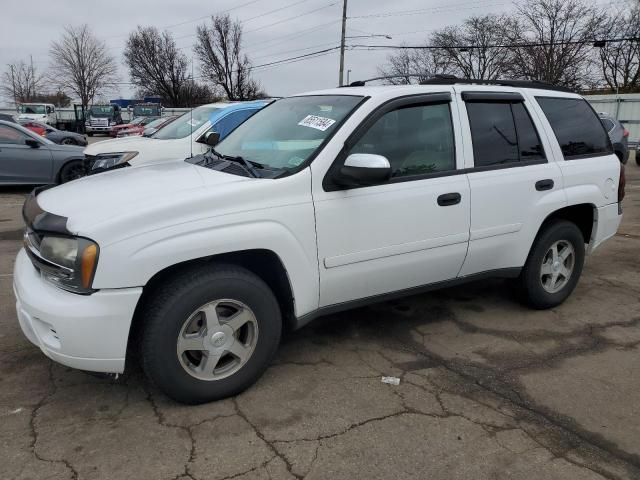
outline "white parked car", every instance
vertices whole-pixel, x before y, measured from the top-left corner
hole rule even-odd
[[[82,370],[123,373],[127,349],[139,349],[146,374],[168,395],[182,402],[199,403],[234,395],[250,386],[264,372],[276,351],[284,326],[299,328],[320,315],[394,297],[490,277],[511,277],[528,305],[539,310],[560,305],[576,287],[586,255],[615,233],[621,220],[624,171],[597,116],[582,96],[539,84],[507,82],[496,86],[437,81],[421,86],[339,88],[280,99],[258,112],[207,154],[185,161],[132,167],[81,179],[33,194],[24,205],[25,247],[17,256],[14,279],[18,317],[25,335],[53,360]]]
[[[18,108],[18,121],[25,121],[32,120],[53,126],[56,126],[57,122],[57,113],[53,104],[41,103],[21,103]]]
[[[88,173],[99,173],[106,170],[147,163],[157,163],[185,158],[204,153],[210,148],[206,138],[209,132],[216,131],[220,140],[241,123],[270,102],[270,100],[256,100],[258,101],[232,103],[222,102],[201,106],[183,115],[156,132],[150,137],[133,136],[103,141],[88,146],[85,150],[85,167]]]

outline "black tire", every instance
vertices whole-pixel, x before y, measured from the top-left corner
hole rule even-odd
[[[207,264],[185,271],[160,287],[153,293],[144,310],[141,349],[142,366],[146,374],[166,395],[179,402],[190,404],[198,404],[225,398],[240,393],[257,381],[271,362],[280,342],[282,321],[279,305],[272,291],[260,278],[244,268],[232,265]],[[177,350],[178,337],[187,319],[204,304],[221,299],[227,299],[241,302],[252,310],[258,325],[258,334],[254,350],[244,365],[228,377],[212,380],[202,380],[191,375],[181,363]]]
[[[551,222],[540,231],[533,245],[526,263],[516,285],[518,297],[529,306],[536,309],[545,309],[552,308],[564,302],[576,287],[583,267],[585,254],[585,245],[582,233],[574,223],[563,220],[559,220]],[[573,268],[568,280],[558,291],[551,293],[544,288],[541,273],[545,259],[551,247],[557,242],[564,242],[572,245],[574,252]]]
[[[62,139],[61,144],[66,145],[77,145],[77,142],[72,138],[68,137]]]
[[[86,172],[82,160],[71,160],[63,165],[63,166],[60,170],[58,177],[59,177],[59,183],[62,184],[81,177],[85,176]]]

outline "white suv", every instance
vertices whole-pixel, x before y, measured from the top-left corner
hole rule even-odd
[[[254,115],[209,152],[186,161],[131,167],[81,179],[33,194],[24,204],[25,246],[16,259],[14,283],[19,321],[26,336],[52,359],[75,368],[102,372],[123,373],[127,351],[138,348],[146,374],[168,395],[181,402],[198,403],[233,395],[250,386],[265,370],[276,351],[283,328],[299,328],[320,315],[394,297],[494,276],[512,278],[525,302],[534,308],[551,308],[566,300],[578,282],[586,255],[617,231],[620,221],[624,174],[598,117],[581,96],[541,84],[508,82],[490,86],[438,80],[419,86],[341,88],[280,99]]]

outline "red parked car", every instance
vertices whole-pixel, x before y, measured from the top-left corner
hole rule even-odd
[[[45,136],[46,132],[46,127],[43,125],[37,122],[31,121],[21,121],[20,124],[24,127],[28,129],[41,136]]]
[[[148,116],[150,117],[136,117],[129,123],[113,126],[109,134],[113,137],[117,137],[120,132],[127,130],[133,127],[141,126],[143,127],[154,120],[155,120],[159,117],[154,117]]]

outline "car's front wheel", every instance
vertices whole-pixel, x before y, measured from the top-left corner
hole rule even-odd
[[[546,226],[539,234],[532,248],[525,266],[518,280],[520,297],[530,306],[539,309],[545,309],[554,307],[560,304],[572,293],[578,282],[584,264],[585,248],[584,239],[581,231],[573,222],[558,220]]]
[[[258,277],[244,268],[231,265],[204,265],[190,270],[172,279],[154,293],[145,310],[142,343],[142,361],[145,372],[160,389],[171,398],[184,403],[197,404],[232,396],[251,386],[267,368],[279,344],[282,324],[278,302],[269,287]]]
[[[81,160],[72,160],[63,165],[64,166],[60,169],[59,176],[59,183],[65,183],[78,178],[85,176],[85,168]]]
[[[73,138],[67,137],[63,139],[62,138],[61,144],[66,145],[77,145],[77,143]]]

